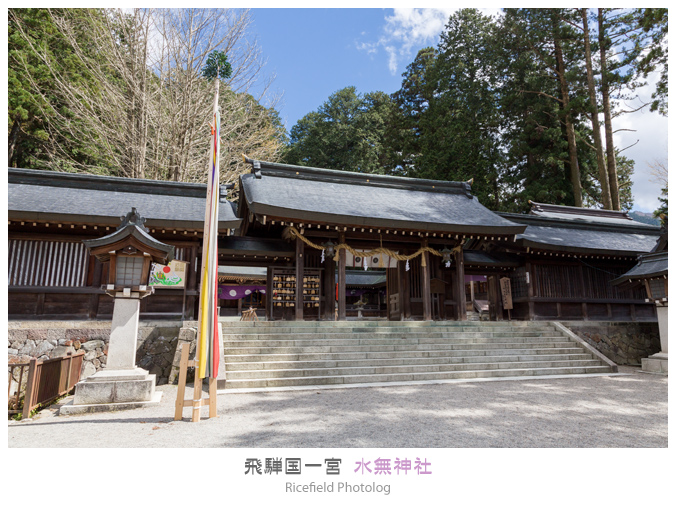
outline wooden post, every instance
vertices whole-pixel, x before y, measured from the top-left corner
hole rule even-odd
[[[217,378],[208,377],[209,391],[209,397],[202,400],[202,379],[195,377],[195,387],[193,400],[185,399],[185,390],[188,367],[195,367],[196,373],[200,363],[196,360],[189,360],[189,343],[182,343],[177,395],[175,406],[175,411],[174,420],[182,420],[183,408],[188,407],[192,408],[191,422],[199,422],[201,415],[201,408],[204,404],[204,400],[208,402],[209,410],[209,418],[213,418],[217,417]],[[199,353],[199,346],[197,346],[196,353]]]
[[[421,285],[423,304],[423,320],[432,320],[431,293],[430,264],[430,257],[429,252],[425,251],[422,255],[422,277],[422,287]],[[423,247],[428,246],[428,242],[426,239],[423,243]]]
[[[189,343],[182,343],[179,372],[178,387],[175,409],[175,415],[174,420],[181,420],[184,402],[185,394],[186,377],[187,373],[189,354]]]
[[[345,275],[346,261],[346,250],[342,247],[339,251],[338,278],[338,320],[342,321],[346,319],[346,279]],[[342,232],[339,236],[339,243],[345,243],[345,234]]]
[[[336,285],[335,272],[336,265],[333,259],[325,255],[325,265],[326,263],[325,272],[325,319],[330,320],[335,320]]]
[[[534,304],[533,300],[534,294],[534,278],[532,266],[531,262],[526,262],[525,267],[528,278],[529,283],[527,283],[528,309],[528,319],[532,321],[534,318]]]
[[[303,291],[304,285],[303,281],[304,271],[304,242],[299,239],[301,238],[296,238],[296,252],[295,256],[296,264],[296,281],[295,304],[295,320],[303,320]]]
[[[37,359],[31,356],[29,363],[29,368],[27,381],[24,398],[24,402],[22,416],[23,419],[27,419],[30,417],[30,413],[34,400],[36,381],[37,383]],[[21,385],[18,385],[19,390]]]
[[[265,312],[266,320],[271,321],[273,312],[272,309],[274,288],[273,283],[273,279],[272,268],[268,266],[267,270],[266,281],[266,289],[265,298],[266,296]]]
[[[464,270],[464,257],[462,249],[455,254],[456,278],[456,288],[455,286],[456,296],[457,312],[459,321],[464,321],[467,319],[466,300],[464,278],[465,277]]]

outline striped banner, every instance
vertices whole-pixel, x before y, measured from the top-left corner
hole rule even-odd
[[[198,374],[199,378],[211,377],[216,378],[218,373],[220,350],[220,340],[218,322],[218,211],[219,187],[220,114],[218,108],[218,83],[214,105],[212,132],[212,141],[207,192],[202,259],[202,274],[198,323],[199,334],[197,351],[198,361]]]

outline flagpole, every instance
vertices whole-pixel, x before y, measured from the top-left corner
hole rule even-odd
[[[195,373],[192,421],[199,421],[200,416],[202,380],[209,375],[210,391],[210,407],[215,405],[215,389],[210,388],[215,384],[218,368],[218,363],[220,352],[218,348],[218,328],[216,300],[217,292],[217,254],[219,179],[219,147],[220,121],[218,108],[219,88],[220,80],[216,78],[213,110],[212,139],[208,169],[207,196],[205,210],[205,222],[203,235],[201,281],[200,288],[200,301],[198,315],[197,336],[195,358],[197,362]],[[210,409],[210,416],[216,416],[212,414]]]

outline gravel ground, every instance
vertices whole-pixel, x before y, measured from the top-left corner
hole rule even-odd
[[[160,406],[119,412],[60,416],[57,409],[45,410],[33,420],[8,423],[8,446],[13,447],[206,448],[229,447],[258,448],[364,448],[577,447],[667,447],[667,378],[643,373],[633,367],[619,367],[624,376],[398,386],[389,387],[227,394],[218,396],[218,418],[204,419],[197,425],[187,421],[189,409],[184,410],[186,418],[179,422],[172,420],[177,387],[168,385],[157,388],[164,392]]]

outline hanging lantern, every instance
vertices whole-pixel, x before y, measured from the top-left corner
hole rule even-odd
[[[335,244],[329,239],[327,242],[322,245],[327,254],[330,258],[334,257],[335,253]]]
[[[439,252],[442,254],[442,260],[447,268],[450,267],[452,250],[448,249],[447,245]]]

